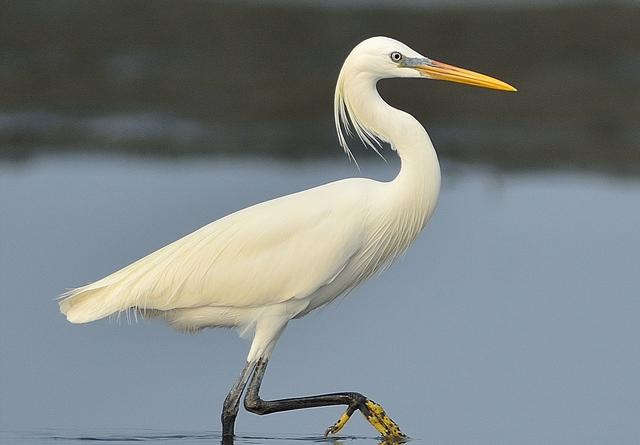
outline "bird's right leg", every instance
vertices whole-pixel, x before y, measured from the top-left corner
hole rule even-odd
[[[406,441],[407,437],[393,420],[389,418],[381,406],[359,393],[349,392],[334,393],[274,400],[264,400],[260,398],[259,392],[269,359],[263,357],[258,360],[253,374],[250,381],[244,401],[245,408],[249,411],[259,415],[263,415],[278,412],[316,407],[339,405],[346,405],[347,409],[337,422],[326,430],[325,436],[339,432],[344,426],[355,411],[359,410],[367,420],[383,437],[387,441],[398,443]]]
[[[234,385],[226,397],[224,403],[221,417],[223,442],[228,442],[229,440],[233,441],[235,419],[236,419],[239,409],[240,398],[249,379],[256,365],[256,362],[247,362],[244,367],[237,382]]]

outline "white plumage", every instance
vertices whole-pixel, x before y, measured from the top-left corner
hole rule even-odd
[[[60,302],[60,309],[72,323],[84,323],[132,309],[164,318],[178,328],[191,331],[209,327],[236,327],[256,330],[247,362],[268,357],[277,339],[289,320],[302,316],[347,292],[391,262],[411,244],[433,213],[440,189],[440,171],[437,157],[426,131],[412,116],[388,105],[378,94],[375,84],[384,77],[430,77],[503,89],[509,86],[496,80],[430,60],[400,42],[384,37],[374,37],[357,45],[346,59],[339,76],[335,97],[335,121],[341,146],[352,157],[343,132],[353,130],[365,144],[377,150],[381,141],[388,142],[401,158],[401,169],[394,181],[382,182],[359,178],[342,180],[252,206],[218,220],[94,283],[67,292]]]

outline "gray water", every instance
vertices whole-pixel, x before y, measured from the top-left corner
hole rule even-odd
[[[290,324],[279,342],[266,377],[262,395],[272,398],[357,389],[383,405],[387,411],[417,443],[461,444],[542,443],[557,444],[636,443],[640,440],[640,371],[638,274],[640,181],[574,173],[508,174],[447,165],[439,208],[427,229],[401,261],[342,301]],[[101,321],[87,325],[71,325],[59,314],[53,298],[67,288],[90,282],[237,208],[328,181],[358,174],[345,160],[293,163],[252,159],[241,161],[219,158],[171,161],[152,158],[39,157],[25,164],[0,163],[0,266],[2,287],[0,337],[0,442],[14,443],[78,443],[85,439],[124,441],[135,439],[176,443],[210,443],[218,440],[221,403],[243,364],[249,345],[232,331],[211,330],[197,335],[178,334],[158,322]],[[320,440],[321,433],[341,415],[341,408],[324,408],[259,417],[242,411],[236,424],[242,443],[296,443]],[[373,429],[358,415],[343,430],[343,442],[377,443]],[[364,162],[361,175],[382,179],[393,177],[396,163]]]

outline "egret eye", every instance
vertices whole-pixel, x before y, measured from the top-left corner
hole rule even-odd
[[[402,54],[398,52],[392,52],[390,56],[391,60],[395,62],[400,62],[403,58]]]

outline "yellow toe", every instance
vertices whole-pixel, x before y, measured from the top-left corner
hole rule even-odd
[[[347,422],[350,418],[353,411],[349,409],[347,409],[338,420],[337,422],[328,428],[325,432],[324,436],[326,437],[331,434],[335,434],[339,432],[345,426]]]
[[[368,399],[365,403],[368,413],[363,413],[368,421],[382,436],[386,440],[397,442],[405,441],[408,437],[402,432],[397,424],[389,417],[387,415],[382,406]]]

